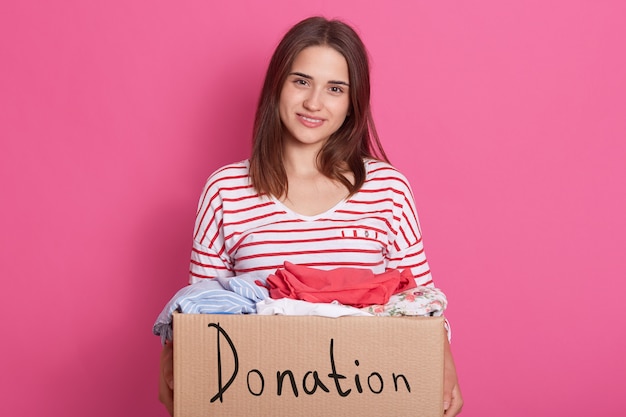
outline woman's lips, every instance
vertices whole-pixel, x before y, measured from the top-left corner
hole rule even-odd
[[[321,125],[324,121],[325,120],[301,114],[297,114],[297,116],[300,122],[304,125],[308,127],[317,127]]]

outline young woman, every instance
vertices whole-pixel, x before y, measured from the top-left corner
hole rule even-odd
[[[270,275],[286,262],[327,270],[340,267],[369,268],[376,274],[392,269],[410,269],[418,285],[433,285],[424,250],[412,193],[407,179],[390,165],[376,133],[370,109],[369,65],[365,47],[353,29],[339,21],[313,17],[300,22],[288,31],[275,51],[268,68],[256,114],[252,157],[248,160],[228,165],[210,175],[200,199],[194,234],[190,274],[190,282],[224,276],[233,276],[251,272]],[[444,408],[446,417],[459,414],[463,404],[450,347],[446,340],[445,348]],[[173,401],[172,380],[172,345],[166,343],[161,358],[160,398],[171,413]]]

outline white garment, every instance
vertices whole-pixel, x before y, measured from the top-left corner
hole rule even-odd
[[[331,303],[313,303],[305,301],[285,298],[279,299],[272,299],[268,298],[257,303],[256,306],[257,314],[262,315],[282,315],[305,316],[318,316],[335,318],[345,316],[374,316],[363,310],[349,306],[343,305],[335,302]]]

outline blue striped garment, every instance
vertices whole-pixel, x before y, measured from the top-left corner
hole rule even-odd
[[[172,340],[172,317],[175,311],[186,314],[256,314],[256,303],[270,297],[267,289],[256,284],[255,280],[265,283],[265,279],[259,279],[258,274],[244,274],[239,276],[227,278],[205,279],[180,289],[166,305],[158,317],[153,327],[153,334],[160,336],[163,344],[168,340]]]

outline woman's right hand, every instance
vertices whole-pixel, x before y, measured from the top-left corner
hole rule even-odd
[[[160,362],[159,393],[159,399],[165,406],[168,410],[169,414],[173,416],[173,398],[174,394],[173,389],[173,345],[171,341],[167,341],[161,353]]]

